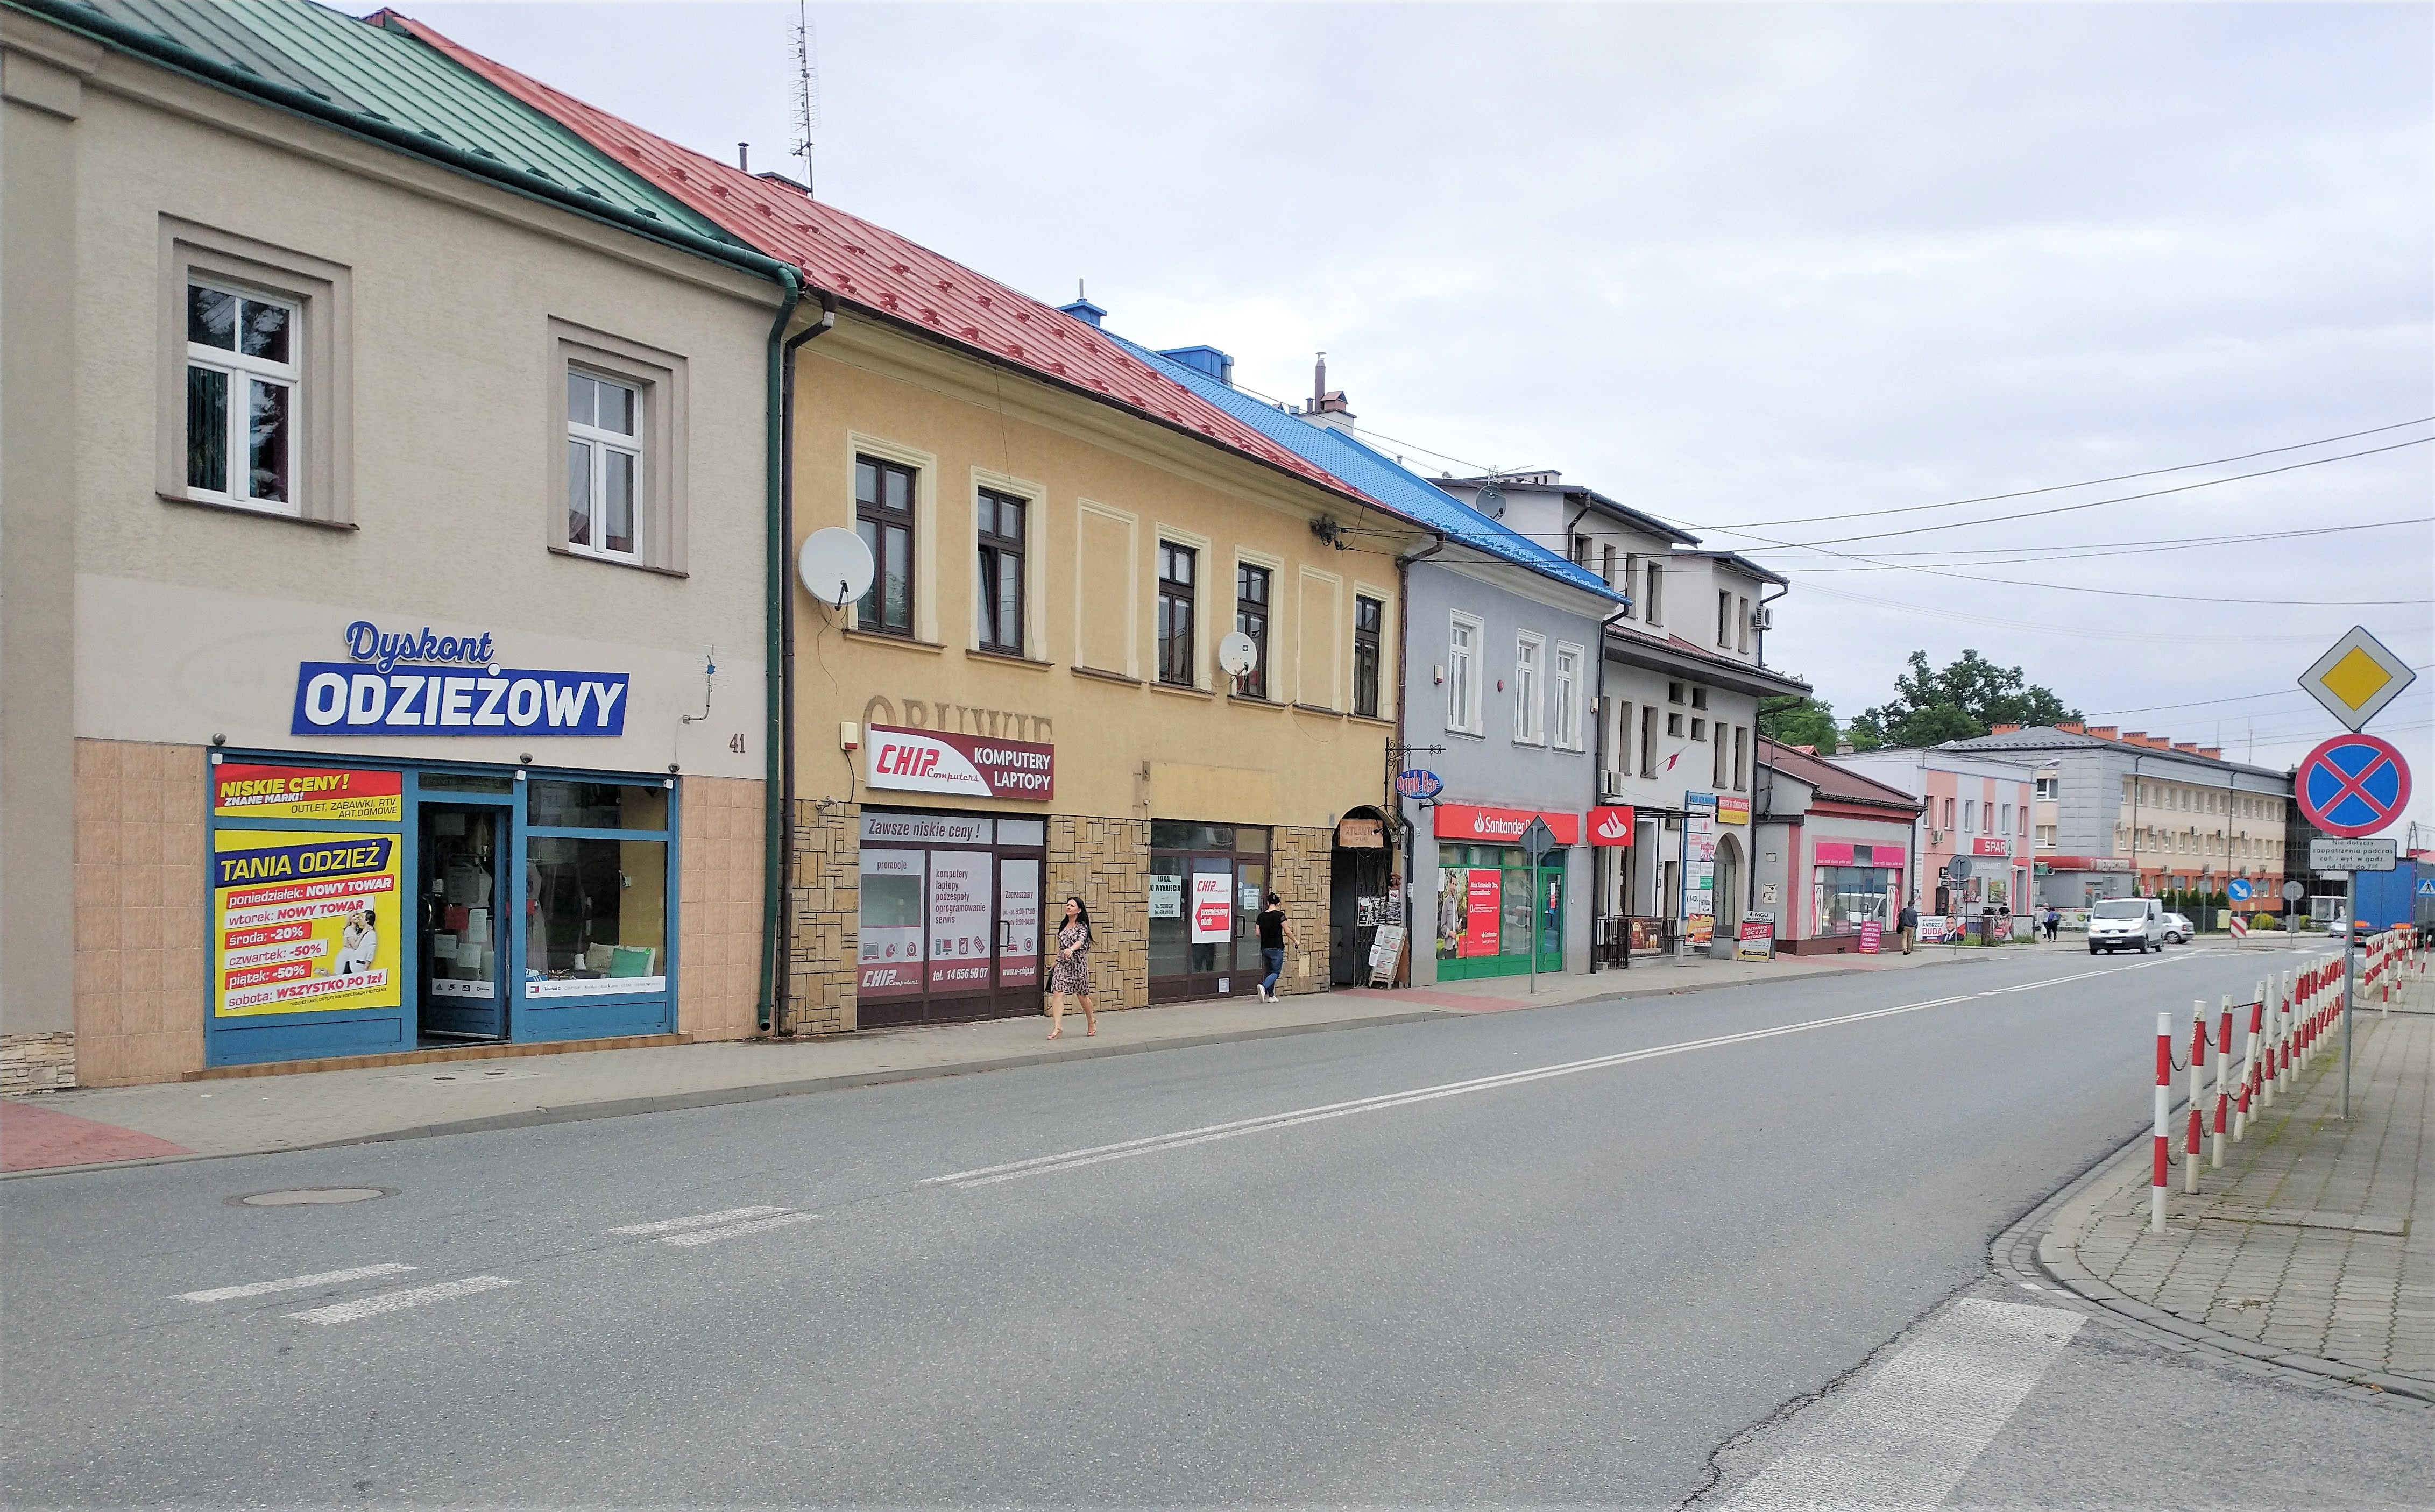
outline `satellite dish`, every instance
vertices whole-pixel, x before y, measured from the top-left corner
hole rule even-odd
[[[869,592],[876,571],[871,550],[855,530],[832,526],[814,531],[803,541],[799,554],[798,572],[803,586],[815,598],[838,610]]]
[[[1478,512],[1492,519],[1501,519],[1505,511],[1505,496],[1493,481],[1480,489],[1476,499],[1476,507]]]
[[[1238,678],[1251,672],[1258,663],[1258,646],[1249,636],[1239,631],[1233,631],[1221,639],[1217,649],[1219,667],[1230,676]]]

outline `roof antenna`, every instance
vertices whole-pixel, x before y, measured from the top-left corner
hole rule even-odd
[[[816,198],[814,173],[814,135],[820,124],[816,32],[809,23],[805,0],[799,0],[799,17],[793,38],[795,58],[798,67],[795,94],[797,134],[790,154],[802,158],[805,192]]]

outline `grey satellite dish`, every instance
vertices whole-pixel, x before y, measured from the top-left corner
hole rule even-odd
[[[1502,492],[1493,482],[1481,488],[1476,498],[1476,507],[1478,512],[1492,519],[1501,519],[1505,510],[1505,497]]]
[[[838,610],[869,592],[876,571],[871,551],[855,529],[832,526],[817,530],[805,539],[799,553],[798,574],[804,587],[815,598]]]
[[[1247,635],[1238,630],[1225,635],[1218,644],[1218,659],[1220,668],[1230,676],[1240,678],[1257,666],[1258,651],[1256,644]]]

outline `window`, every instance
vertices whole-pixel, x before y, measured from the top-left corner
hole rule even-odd
[[[1270,570],[1265,567],[1237,562],[1237,585],[1236,630],[1252,641],[1255,648],[1255,662],[1251,670],[1235,679],[1234,693],[1238,696],[1266,699],[1269,652],[1269,622],[1271,598]]]
[[[1553,690],[1555,708],[1554,745],[1563,749],[1580,750],[1583,747],[1582,730],[1581,647],[1560,644],[1555,650]]]
[[[1976,800],[1963,800],[1962,807],[1961,829],[1964,833],[1976,833],[1977,828],[1977,804]]]
[[[1674,704],[1685,703],[1684,684],[1681,682],[1667,682],[1667,702]]]
[[[1646,779],[1653,779],[1656,775],[1655,762],[1658,709],[1653,706],[1643,706],[1641,713],[1640,754],[1639,775]]]
[[[1736,616],[1736,649],[1743,654],[1749,652],[1752,619],[1750,601],[1747,596],[1737,596]]]
[[[1157,618],[1158,680],[1166,685],[1196,687],[1194,650],[1195,587],[1197,569],[1197,550],[1163,541],[1159,544],[1159,575]]]
[[[1715,727],[1715,737],[1711,760],[1712,770],[1711,781],[1713,786],[1721,790],[1727,782],[1728,750],[1726,735],[1727,727],[1720,724]]]
[[[1479,733],[1479,696],[1477,659],[1480,626],[1477,620],[1458,613],[1450,618],[1447,661],[1447,728],[1452,730]]]
[[[1609,543],[1602,548],[1601,580],[1611,587],[1615,586],[1617,562],[1617,550],[1613,544]],[[1629,611],[1628,607],[1626,612],[1628,617]]]
[[[2056,845],[2057,825],[2036,825],[2035,845],[2039,850],[2053,850]]]
[[[637,389],[569,368],[567,371],[567,546],[581,554],[631,559],[635,558],[641,455],[638,435],[640,398]]]
[[[2000,821],[1997,825],[1991,827],[1991,833],[2011,833],[2012,827],[2012,805],[2005,803],[2000,806]]]
[[[1609,770],[1627,771],[1633,769],[1631,747],[1633,731],[1632,705],[1628,701],[1609,700],[1611,724],[1607,728],[1612,731],[1604,753]]]
[[[1694,686],[1690,691],[1690,707],[1703,711],[1709,707],[1709,691],[1702,687]]]
[[[2029,832],[2030,815],[2028,806],[2024,805],[2017,810],[2017,827],[2013,832],[2017,836],[2026,837]]]
[[[1733,746],[1732,785],[1736,791],[1747,791],[1747,751],[1749,732],[1748,727],[1737,727],[1734,728]]]
[[[1628,599],[1623,611],[1626,618],[1640,617],[1641,605],[1637,587],[1639,573],[1639,558],[1637,554],[1626,553],[1624,559],[1624,573],[1623,585]]]
[[[977,546],[976,583],[976,632],[981,648],[1020,656],[1024,650],[1024,558],[1028,500],[984,489],[976,496],[976,518]]]
[[[909,467],[865,455],[857,457],[855,467],[856,526],[876,565],[872,584],[857,605],[857,625],[860,628],[909,638],[914,634],[913,534],[915,519],[916,472]]]
[[[1729,649],[1733,646],[1733,612],[1734,595],[1729,592],[1720,591],[1718,594],[1718,646]]]
[[[1950,832],[1955,826],[1955,799],[1947,797],[1943,799],[1943,828]]]
[[[197,282],[186,288],[186,360],[185,487],[191,496],[291,514],[297,511],[296,482],[302,346],[298,304],[237,292]]]
[[[1528,632],[1517,632],[1514,676],[1515,708],[1514,740],[1536,745],[1545,743],[1544,672],[1543,664],[1546,644],[1541,636]]]
[[[1694,742],[1704,742],[1707,738],[1707,723],[1704,719],[1693,717],[1690,726],[1691,732],[1690,737]]]
[[[1592,558],[1592,542],[1585,534],[1574,533],[1569,536],[1569,559],[1577,565],[1586,567]]]
[[[1380,701],[1381,641],[1383,623],[1383,601],[1364,595],[1355,596],[1355,625],[1353,713],[1363,717],[1379,717]]]
[[[2036,779],[2035,785],[2035,798],[2044,800],[2053,800],[2059,799],[2059,777],[2043,776]]]
[[[1645,598],[1645,617],[1649,626],[1661,625],[1663,615],[1662,566],[1652,560],[1647,568],[1647,589]]]

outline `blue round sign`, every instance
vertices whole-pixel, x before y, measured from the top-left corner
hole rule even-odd
[[[2227,885],[2227,894],[2233,901],[2248,901],[2253,895],[2253,888],[2247,879],[2234,878]]]
[[[1403,797],[1418,799],[1433,799],[1442,792],[1443,784],[1439,775],[1430,770],[1414,768],[1401,771],[1394,782],[1395,790]]]

